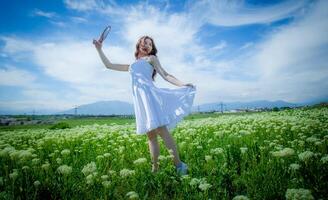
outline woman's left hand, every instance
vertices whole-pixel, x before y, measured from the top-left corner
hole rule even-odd
[[[195,88],[195,84],[194,86],[192,83],[188,83],[183,85],[184,86],[189,86]]]

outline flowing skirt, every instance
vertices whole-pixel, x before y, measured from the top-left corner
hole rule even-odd
[[[190,114],[194,99],[196,91],[196,87],[194,88],[186,86],[181,87],[177,89],[159,88],[154,85],[146,84],[136,84],[133,88],[133,94],[134,108],[136,120],[136,130],[137,134],[145,134],[150,131],[161,126],[165,125],[170,132],[176,127],[177,123],[181,121],[184,117]]]

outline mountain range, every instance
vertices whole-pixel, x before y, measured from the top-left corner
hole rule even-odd
[[[313,105],[319,102],[290,103],[280,100],[276,101],[258,100],[260,101],[240,102],[223,102],[221,107],[221,102],[203,104],[192,107],[191,111],[195,112],[219,111],[224,110],[244,109],[257,108],[270,108],[279,107],[277,108],[286,107],[296,107],[308,105]],[[76,113],[84,115],[86,114],[97,115],[129,115],[134,114],[133,104],[121,101],[100,101],[94,103],[82,105],[77,108]],[[56,114],[75,114],[75,109],[69,109]]]
[[[61,111],[57,110],[39,110],[35,109],[34,111],[28,110],[23,110],[18,111],[12,110],[0,110],[0,115],[27,114],[31,115],[32,114],[69,114],[92,115],[134,115],[134,109],[133,104],[127,102],[121,101],[100,101],[92,103],[81,105],[76,108]],[[324,98],[327,100],[320,99],[307,102],[299,103],[292,103],[280,100],[276,101],[260,100],[256,101],[242,102],[238,101],[234,102],[222,102],[209,103],[198,105],[193,106],[190,112],[202,112],[227,110],[244,109],[260,108],[289,107],[297,107],[301,106],[312,105],[322,102],[328,102],[328,98]]]

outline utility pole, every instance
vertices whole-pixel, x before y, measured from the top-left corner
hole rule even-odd
[[[34,121],[35,117],[35,109],[33,109],[32,114],[32,118]]]
[[[221,102],[219,104],[219,109],[220,107],[219,111],[220,110],[222,114],[223,112],[223,108],[224,106],[226,110],[226,105]]]
[[[74,109],[74,114],[76,117],[77,114],[78,106],[75,106]]]

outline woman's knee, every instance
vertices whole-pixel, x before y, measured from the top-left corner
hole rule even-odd
[[[168,133],[166,126],[162,126],[157,128],[157,133],[162,137],[166,134]]]
[[[152,131],[147,132],[148,139],[152,141],[157,139],[157,134],[156,130],[152,130]]]

